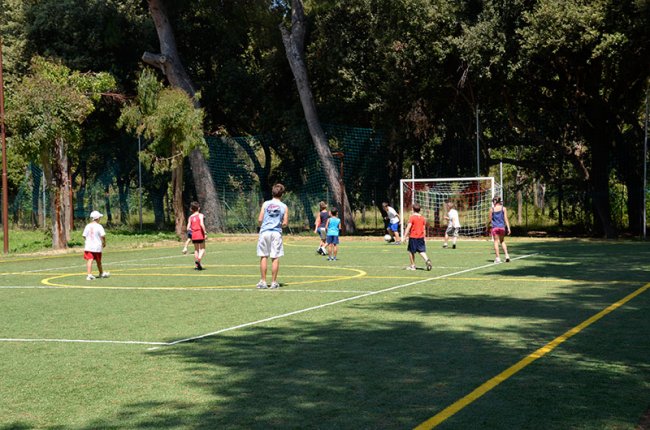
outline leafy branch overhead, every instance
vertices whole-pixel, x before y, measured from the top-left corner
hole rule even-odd
[[[194,107],[194,103],[184,91],[174,88],[165,88],[157,79],[154,72],[149,69],[144,69],[138,81],[138,93],[135,102],[124,108],[117,125],[123,127],[132,133],[144,137],[146,144],[139,157],[145,166],[150,166],[155,173],[169,172],[174,168],[195,149],[200,149],[204,156],[208,156],[207,145],[203,136],[203,127],[204,113],[202,109]]]

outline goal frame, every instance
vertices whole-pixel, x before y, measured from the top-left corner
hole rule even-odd
[[[400,207],[401,225],[400,227],[401,237],[404,237],[405,227],[407,219],[405,213],[404,196],[405,184],[413,184],[412,188],[415,189],[415,183],[421,183],[426,182],[431,183],[435,182],[472,181],[490,181],[491,199],[495,197],[496,192],[495,179],[491,176],[486,177],[461,177],[439,178],[422,178],[400,179]],[[415,199],[414,193],[411,194],[413,200]],[[411,205],[414,203],[412,200]]]

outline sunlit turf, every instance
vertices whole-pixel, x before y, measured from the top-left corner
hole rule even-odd
[[[405,246],[388,245],[379,239],[343,238],[338,261],[330,262],[315,254],[316,240],[286,238],[277,291],[255,289],[259,274],[254,238],[220,238],[209,243],[204,272],[193,271],[193,257],[180,254],[181,246],[106,250],[103,264],[112,277],[87,282],[81,253],[46,256],[8,256],[0,261],[0,429],[19,428],[242,428],[414,428],[482,384],[608,306],[650,282],[650,246],[643,243],[566,240],[510,240],[512,263],[493,265],[492,244],[485,240],[461,241],[457,250],[442,249],[440,240],[427,242],[434,269],[428,272],[419,258],[417,272],[403,270],[408,262]],[[440,429],[634,428],[650,404],[649,321],[647,314],[650,293],[644,292],[509,378],[441,423]]]

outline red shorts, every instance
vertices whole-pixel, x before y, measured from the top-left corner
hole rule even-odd
[[[499,228],[492,228],[492,230],[491,232],[492,236],[505,236],[506,233],[505,228],[497,227]]]
[[[99,263],[101,263],[102,252],[96,252],[84,251],[84,259],[87,260],[94,260]]]

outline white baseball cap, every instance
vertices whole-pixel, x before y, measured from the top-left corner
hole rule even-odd
[[[91,212],[90,217],[91,219],[96,220],[104,216],[102,214],[96,210]]]

